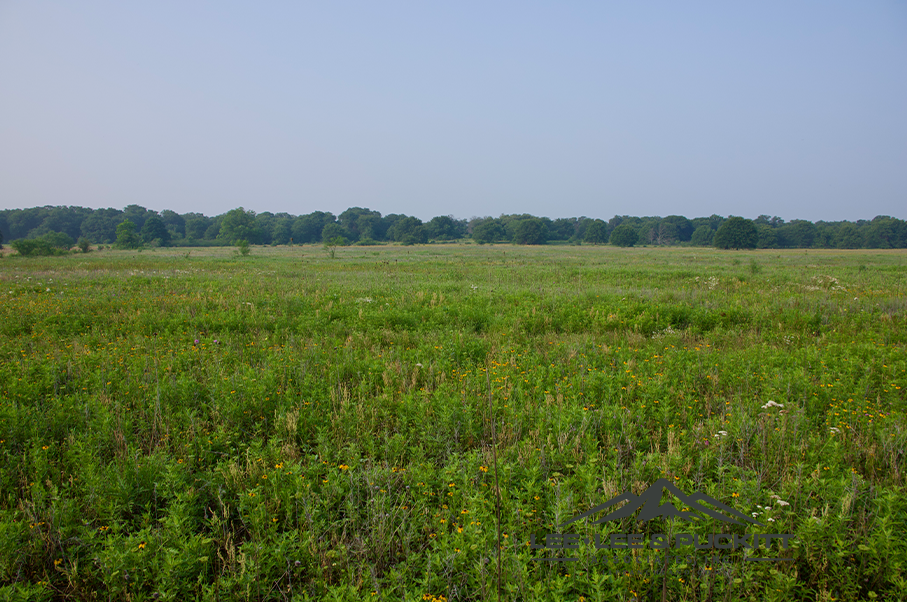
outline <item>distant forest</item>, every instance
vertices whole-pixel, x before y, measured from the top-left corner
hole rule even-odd
[[[309,244],[326,242],[367,245],[388,242],[415,244],[470,239],[478,243],[554,244],[676,245],[748,248],[907,248],[907,221],[882,215],[869,220],[831,222],[796,220],[785,222],[782,218],[763,215],[754,220],[714,215],[689,219],[683,216],[651,217],[615,216],[608,220],[580,217],[551,219],[527,214],[457,219],[451,216],[436,216],[426,223],[415,217],[399,214],[382,215],[378,212],[354,206],[337,215],[320,211],[298,216],[285,213],[253,212],[238,208],[213,218],[197,213],[180,214],[170,210],[158,212],[133,204],[123,209],[94,209],[66,206],[0,210],[0,243],[23,239],[45,239],[60,247],[78,243],[109,244],[124,243],[124,233],[128,235],[126,243],[159,246],[206,246],[233,245],[242,240],[259,245]]]

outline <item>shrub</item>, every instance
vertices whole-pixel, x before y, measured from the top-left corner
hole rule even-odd
[[[27,257],[46,256],[58,255],[63,254],[62,250],[56,248],[47,241],[42,239],[18,239],[11,243],[12,248],[17,251],[19,255]]]

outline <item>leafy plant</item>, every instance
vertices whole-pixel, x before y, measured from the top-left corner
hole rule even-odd
[[[346,238],[342,236],[335,236],[324,242],[323,247],[326,252],[327,252],[331,259],[334,259],[335,257],[337,247],[345,246],[349,243]]]

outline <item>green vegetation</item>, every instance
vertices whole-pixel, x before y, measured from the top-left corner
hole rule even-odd
[[[127,219],[116,226],[116,241],[114,244],[117,249],[135,249],[141,247],[141,239],[136,232],[136,226],[131,220]]]
[[[247,211],[241,207],[213,217],[195,213],[178,214],[170,210],[156,212],[137,205],[131,205],[122,210],[110,209],[91,210],[79,207],[39,207],[28,209],[0,210],[0,239],[37,238],[50,232],[64,234],[74,241],[82,237],[100,244],[118,243],[121,248],[176,246],[230,246],[244,239],[252,245],[318,244],[341,236],[352,244],[377,244],[398,243],[408,246],[433,242],[445,242],[471,238],[475,243],[554,244],[605,244],[619,226],[624,226],[616,239],[643,246],[711,246],[716,233],[726,220],[718,215],[688,219],[680,215],[638,217],[616,215],[607,221],[588,217],[552,218],[515,214],[457,219],[452,216],[436,216],[424,224],[419,218],[398,214],[384,215],[366,208],[352,207],[337,215],[320,211],[298,216],[282,213]],[[853,222],[810,222],[798,219],[787,223],[781,218],[761,215],[753,221],[757,234],[755,243],[747,237],[745,248],[907,248],[907,222],[887,216]],[[124,241],[117,241],[117,228],[127,220],[135,226]]]
[[[730,217],[719,227],[713,238],[713,243],[715,247],[723,249],[753,249],[758,246],[759,238],[758,232],[754,223],[750,220],[740,217]]]
[[[636,229],[628,224],[619,224],[612,232],[610,236],[610,241],[612,245],[623,247],[632,247],[637,243],[639,237]]]
[[[501,600],[894,600],[906,591],[907,544],[901,535],[907,520],[905,257],[902,251],[747,251],[731,254],[708,248],[506,247],[459,245],[348,247],[333,260],[315,245],[263,249],[244,259],[229,249],[104,253],[4,261],[0,268],[0,598],[39,600],[495,600],[500,549]],[[677,563],[667,580],[653,566],[617,571],[596,559],[635,557],[583,544],[573,564],[532,561],[552,553],[528,546],[570,518],[627,491],[638,494],[663,477],[686,493],[701,492],[767,525],[734,525],[710,519],[576,523],[563,532],[605,538],[620,534],[793,533],[785,562],[744,562],[744,550],[680,550],[706,560],[705,566]],[[635,555],[649,563],[653,549]]]

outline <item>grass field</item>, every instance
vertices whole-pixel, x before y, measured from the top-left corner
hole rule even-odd
[[[712,249],[431,245],[339,248],[333,260],[320,247],[254,248],[248,258],[226,249],[101,252],[42,259],[0,258],[0,597],[28,600],[497,600],[532,600],[893,600],[907,597],[905,470],[907,375],[907,253],[900,251],[717,251]],[[664,570],[665,551],[652,547],[602,550],[582,543],[576,562],[536,561],[562,552],[528,545],[560,532],[605,539],[614,534],[794,534],[779,561],[749,562],[759,550],[677,548],[688,557]],[[638,494],[663,477],[685,493],[701,492],[765,524],[732,525],[715,520],[579,521],[560,531],[563,522],[626,491]]]

